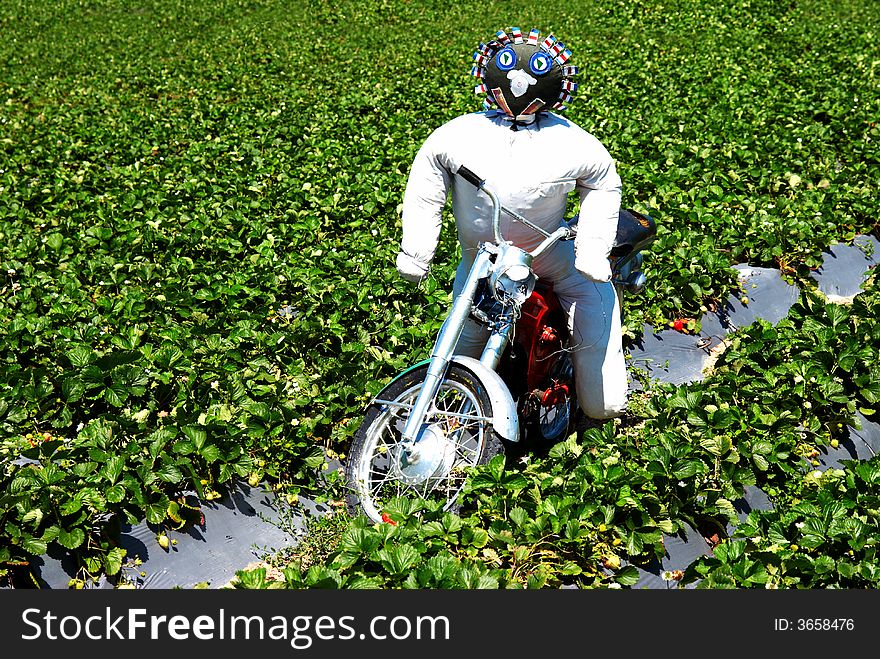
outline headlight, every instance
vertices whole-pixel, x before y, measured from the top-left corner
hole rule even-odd
[[[493,295],[498,300],[505,303],[511,301],[521,305],[531,295],[537,278],[531,271],[532,255],[508,242],[501,246],[490,273],[490,284]]]
[[[536,278],[532,273],[530,268],[524,265],[512,265],[496,273],[492,278],[493,292],[495,297],[501,301],[512,300],[518,304],[522,304],[531,294],[534,288]]]

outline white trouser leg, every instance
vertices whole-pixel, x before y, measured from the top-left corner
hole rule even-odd
[[[578,397],[581,408],[587,416],[600,419],[620,416],[626,408],[628,388],[625,359],[622,346],[622,334],[619,302],[613,284],[591,282],[576,272],[553,285],[560,302],[568,316],[569,328],[572,337],[571,346]]]

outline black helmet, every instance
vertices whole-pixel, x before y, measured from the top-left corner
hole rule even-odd
[[[496,107],[512,119],[523,119],[543,110],[565,110],[565,103],[570,102],[578,85],[569,79],[578,73],[577,67],[567,65],[571,52],[551,34],[541,40],[539,31],[533,28],[525,39],[520,29],[515,27],[507,31],[499,30],[492,41],[486,44],[481,43],[473,57],[475,63],[470,73],[483,81],[474,90],[479,94],[485,94],[484,107],[488,108]]]

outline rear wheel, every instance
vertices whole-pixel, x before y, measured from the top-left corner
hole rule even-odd
[[[415,497],[442,502],[444,509],[456,509],[458,496],[464,486],[469,468],[487,462],[496,455],[504,452],[504,444],[492,427],[492,405],[484,387],[472,372],[458,364],[451,364],[425,419],[425,425],[418,445],[421,456],[417,463],[408,462],[401,441],[401,435],[410,410],[423,384],[427,371],[427,365],[413,369],[390,383],[367,409],[362,423],[355,435],[346,463],[345,476],[349,488],[348,507],[352,515],[362,512],[375,523],[381,521],[387,502],[396,497]]]
[[[565,440],[573,427],[574,416],[577,406],[572,364],[569,355],[561,355],[551,367],[545,389],[532,391],[523,412],[530,437],[545,445],[559,442]]]
[[[573,402],[570,391],[567,385],[557,384],[545,391],[542,396],[537,408],[535,426],[542,440],[555,443],[566,439],[572,422]]]

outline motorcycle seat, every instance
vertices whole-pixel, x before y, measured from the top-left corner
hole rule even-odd
[[[656,226],[654,220],[649,216],[630,209],[620,209],[616,237],[610,253],[611,258],[620,258],[643,249],[653,241],[656,236]]]
[[[610,258],[617,259],[636,253],[649,245],[656,236],[656,226],[654,220],[649,216],[630,209],[620,209],[615,240],[610,253]],[[570,227],[575,228],[580,217],[576,214],[567,222]]]

